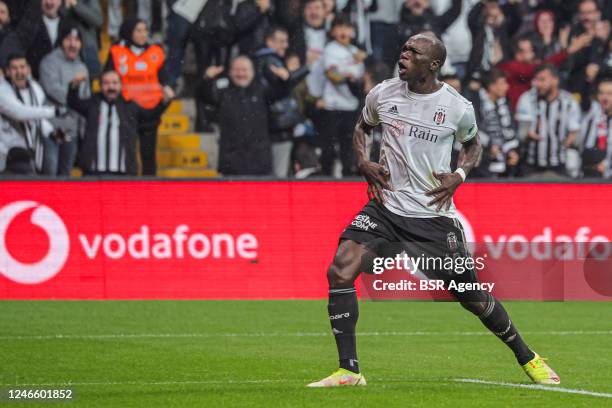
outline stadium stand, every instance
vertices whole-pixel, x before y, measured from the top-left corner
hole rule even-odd
[[[520,135],[531,134],[531,130],[520,129],[515,110],[518,98],[531,88],[532,75],[540,64],[553,61],[559,69],[560,90],[569,92],[580,105],[582,128],[572,144],[561,140],[546,144],[563,145],[560,155],[570,155],[571,169],[561,169],[562,178],[579,178],[585,175],[580,166],[587,136],[598,128],[598,149],[606,152],[606,164],[612,163],[612,138],[609,123],[611,102],[605,92],[612,72],[610,16],[612,5],[610,0],[507,0],[395,0],[391,1],[317,0],[167,0],[163,1],[79,0],[0,0],[0,61],[4,67],[8,57],[18,51],[25,52],[35,80],[39,80],[39,62],[55,47],[62,47],[66,27],[77,27],[82,45],[80,59],[88,67],[92,93],[100,90],[98,72],[105,66],[111,48],[121,37],[121,25],[140,19],[147,24],[151,44],[162,45],[166,54],[155,86],[170,85],[174,99],[163,113],[157,133],[156,160],[158,177],[218,177],[220,134],[216,110],[195,94],[208,67],[224,66],[217,79],[218,86],[232,86],[229,68],[230,59],[244,53],[256,62],[255,82],[266,86],[271,74],[258,65],[262,55],[290,74],[285,81],[291,82],[295,72],[306,69],[310,71],[305,79],[286,87],[292,93],[277,102],[268,100],[271,129],[269,137],[271,168],[270,174],[295,176],[295,162],[285,168],[288,145],[292,148],[291,158],[303,144],[315,151],[327,174],[337,178],[355,175],[353,169],[342,169],[350,160],[344,140],[351,137],[349,126],[341,126],[332,133],[336,99],[328,88],[333,84],[359,100],[356,116],[368,91],[379,82],[396,74],[395,59],[406,36],[426,31],[439,36],[447,43],[448,58],[440,74],[479,108],[488,109],[479,113],[479,124],[497,123],[501,116],[512,121],[511,130]],[[323,60],[323,52],[333,41],[331,30],[336,18],[346,19],[353,27],[352,51],[359,62],[366,56],[363,78]],[[484,137],[485,151],[483,166],[496,162],[499,168],[512,167],[514,171],[476,171],[472,177],[500,178],[528,176],[526,140],[520,140],[520,146],[512,150],[512,157],[505,157],[492,139]],[[484,93],[482,81],[495,69],[504,70],[510,88],[497,105],[510,106],[510,113],[482,105],[481,101],[498,98]],[[137,65],[156,63],[136,48],[130,36],[127,40]],[[276,43],[277,37],[268,35],[276,26],[286,30],[289,43]],[[276,129],[291,117],[291,126],[283,128],[282,150]],[[155,167],[139,158],[139,173]],[[326,61],[339,60],[332,50],[327,56]],[[13,145],[2,143],[4,157]],[[63,117],[50,122],[60,129]],[[70,175],[79,177],[82,173],[76,166]],[[24,120],[23,124],[31,128],[37,121]],[[521,124],[534,127],[539,119]],[[12,81],[5,69],[3,81]],[[378,144],[378,132],[374,132],[374,147]],[[116,69],[120,71],[128,68],[121,63]],[[58,104],[47,95],[50,104]],[[549,94],[550,102],[557,96]]]

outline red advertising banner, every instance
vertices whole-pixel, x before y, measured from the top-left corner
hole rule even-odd
[[[340,233],[366,202],[366,184],[353,182],[302,182],[212,181],[208,182],[122,181],[29,182],[7,181],[0,186],[0,299],[319,299],[327,296],[326,269],[333,257]],[[487,268],[479,273],[481,280],[495,281],[494,295],[503,298],[526,299],[580,299],[611,300],[609,269],[585,267],[592,243],[608,243],[612,237],[612,185],[568,184],[468,184],[460,186],[456,199],[468,241],[477,243],[473,252],[487,257]],[[377,295],[365,286],[372,280],[368,275],[359,291],[364,298],[428,298],[428,292]],[[565,242],[585,244],[585,249],[576,244],[572,253],[557,247]]]

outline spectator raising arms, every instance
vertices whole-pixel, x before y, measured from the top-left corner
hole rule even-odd
[[[271,146],[268,129],[268,104],[280,98],[285,94],[284,89],[277,89],[271,86],[266,87],[258,81],[254,80],[255,73],[252,61],[247,56],[240,56],[231,60],[229,78],[216,78],[224,71],[223,67],[217,66],[209,67],[206,71],[205,77],[198,91],[199,97],[218,108],[218,119],[221,132],[220,136],[219,171],[225,175],[270,175],[272,171]],[[269,65],[272,72],[286,82],[290,74],[285,68]]]
[[[14,31],[5,38],[0,49],[0,53],[4,62],[7,55],[15,53],[25,53],[33,75],[37,80],[39,77],[39,66],[42,59],[58,45],[58,41],[59,33],[64,31],[65,27],[74,25],[70,18],[62,15],[59,11],[63,0],[43,0],[39,1],[30,1],[23,17]]]
[[[155,176],[157,131],[163,113],[176,92],[188,101],[189,112],[195,97],[194,131],[215,134],[219,131],[212,123],[221,121],[221,172],[227,174],[272,175],[285,178],[294,170],[291,160],[302,143],[315,150],[322,175],[355,175],[351,134],[366,91],[398,70],[397,57],[406,39],[416,33],[442,38],[448,53],[437,79],[445,81],[475,105],[486,153],[473,175],[485,177],[522,176],[535,173],[553,176],[581,173],[580,154],[584,154],[583,173],[612,175],[602,161],[612,162],[612,148],[604,135],[609,123],[602,117],[607,110],[599,99],[612,73],[612,0],[64,0],[0,0],[0,67],[5,68],[8,55],[24,54],[33,74],[16,84],[11,76],[19,70],[7,72],[9,94],[0,96],[7,110],[1,122],[8,130],[0,135],[0,157],[15,143],[17,163],[24,157],[22,149],[32,148],[40,160],[38,170],[48,174],[69,174],[85,120],[73,111],[60,118],[50,118],[42,95],[37,95],[38,80],[51,104],[65,110],[68,84],[78,76],[78,98],[90,99],[92,78],[99,78],[101,69],[115,71],[122,84],[119,91],[130,113],[124,124],[135,123],[141,168],[134,172]],[[87,167],[89,174],[129,174],[134,161],[98,167],[96,151],[90,149]],[[110,37],[112,43],[107,59],[101,65],[98,48]],[[34,109],[34,116],[16,116],[9,104]],[[580,140],[573,144],[580,112],[586,113]],[[371,132],[371,154],[376,154],[380,130]],[[43,137],[56,128],[63,141]],[[164,48],[150,41],[160,35]],[[554,65],[537,72],[544,63]],[[573,99],[581,105],[577,114]],[[110,111],[101,101],[98,108]],[[516,109],[523,94],[521,109]]]
[[[596,0],[581,0],[578,6],[578,23],[572,28],[571,39],[583,35],[588,35],[592,40],[587,47],[582,49],[573,56],[569,74],[568,89],[573,92],[579,92],[588,97],[589,88],[598,72],[593,72],[593,57],[597,55],[601,57],[608,45],[610,33],[610,22],[602,19],[602,13]]]
[[[80,30],[75,26],[68,26],[59,34],[59,46],[42,60],[40,67],[40,81],[51,102],[57,106],[66,107],[68,86],[75,76],[81,76],[85,78],[79,89],[83,97],[89,97],[90,91],[88,70],[86,65],[81,60],[79,56],[82,44]],[[43,173],[49,175],[56,175],[69,176],[76,159],[78,144],[82,127],[82,119],[76,111],[70,110],[66,116],[53,122],[56,127],[62,129],[66,135],[65,143],[58,144],[48,139],[42,139],[45,145],[44,156]]]
[[[97,93],[90,98],[80,98],[79,91],[88,77],[84,75],[78,75],[70,82],[67,98],[68,105],[86,118],[86,123],[84,135],[81,145],[78,164],[85,175],[137,175],[136,149],[137,131],[137,125],[136,116],[139,110],[138,106],[130,102],[126,102],[121,93],[121,84],[119,74],[114,71],[104,71],[101,77],[101,93]]]
[[[59,13],[62,2],[61,0],[42,0],[42,14],[39,19],[37,34],[33,39],[31,33],[27,36],[33,40],[28,47],[28,60],[31,65],[33,74],[35,78],[39,78],[38,74],[40,61],[59,44],[59,33],[63,31],[65,26],[69,24],[72,25],[69,19]],[[23,27],[28,32],[32,29],[29,27]]]
[[[549,10],[542,10],[537,12],[534,18],[534,30],[532,34],[532,42],[537,60],[545,59],[567,48],[570,29],[569,25],[562,28],[557,33],[555,21],[555,16],[553,12]]]
[[[334,40],[326,46],[322,57],[326,78],[324,85],[322,98],[323,106],[318,144],[322,151],[321,161],[323,173],[327,175],[332,175],[335,152],[335,144],[339,142],[342,167],[342,173],[346,176],[356,174],[356,165],[352,147],[352,131],[358,115],[359,99],[355,94],[360,96],[362,92],[360,88],[365,69],[363,62],[366,57],[366,53],[351,44],[355,32],[350,21],[339,14],[334,21],[331,34]]]
[[[112,46],[105,70],[114,70],[119,73],[122,83],[122,94],[126,101],[132,101],[141,108],[138,117],[138,131],[140,143],[140,153],[142,161],[142,175],[156,175],[156,146],[157,132],[160,122],[161,116],[174,96],[174,92],[168,84],[169,79],[165,69],[165,53],[159,45],[149,43],[149,33],[146,23],[142,20],[135,19],[125,21],[120,30],[121,40]]]
[[[508,95],[514,110],[519,97],[531,87],[531,82],[534,76],[535,71],[541,62],[536,58],[530,36],[523,36],[516,41],[514,59],[503,62],[497,66],[506,73],[510,87]],[[567,50],[554,54],[543,61],[543,63],[559,66],[571,55],[588,45],[591,39],[590,35],[586,34],[572,40]]]
[[[502,6],[495,0],[486,0],[473,7],[468,16],[468,23],[472,36],[472,48],[466,70],[466,78],[471,79],[478,78],[481,71],[488,71],[498,63],[510,57],[512,51],[511,38],[520,27],[522,20],[518,4],[520,0],[511,0]]]
[[[283,88],[287,91],[286,95],[269,106],[269,128],[272,145],[272,159],[274,175],[278,177],[287,177],[289,172],[291,154],[293,143],[294,128],[304,120],[300,111],[297,100],[290,94],[291,90],[301,81],[305,78],[309,71],[305,66],[289,72],[289,77],[285,80],[276,75],[271,66],[288,69],[284,59],[288,46],[288,34],[285,29],[278,27],[273,27],[267,32],[265,42],[266,46],[256,53],[256,75],[265,87]]]
[[[38,173],[42,170],[44,150],[42,138],[51,138],[57,141],[63,140],[64,135],[60,130],[56,131],[48,120],[54,117],[62,116],[66,113],[65,109],[46,105],[46,98],[43,89],[35,80],[31,79],[31,69],[25,57],[21,54],[12,54],[7,59],[7,65],[5,69],[6,80],[0,83],[0,171],[4,169],[6,156],[10,149],[14,147],[26,148],[33,156],[33,166]]]
[[[99,59],[98,33],[102,26],[104,21],[99,0],[65,0],[64,5],[64,14],[76,23],[82,37],[82,57],[91,77],[98,77],[101,72],[101,65]]]

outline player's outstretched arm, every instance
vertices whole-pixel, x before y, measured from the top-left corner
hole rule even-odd
[[[443,208],[448,211],[452,203],[452,197],[459,186],[465,179],[465,178],[474,167],[478,165],[482,152],[482,147],[479,141],[478,134],[462,144],[462,148],[459,155],[457,170],[452,173],[441,173],[433,172],[433,176],[440,181],[441,185],[427,192],[426,195],[435,197],[427,206],[436,206],[437,213]]]
[[[368,197],[377,201],[382,204],[383,201],[382,189],[392,190],[388,180],[390,176],[389,171],[379,164],[371,161],[367,155],[366,144],[366,135],[374,128],[365,122],[362,114],[360,116],[354,130],[353,139],[353,146],[356,154],[359,171],[364,175],[368,183]]]

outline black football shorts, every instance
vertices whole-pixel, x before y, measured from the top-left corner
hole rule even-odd
[[[340,236],[340,241],[351,240],[364,245],[369,249],[369,256],[380,257],[395,257],[404,254],[414,259],[421,257],[418,270],[427,278],[434,279],[470,281],[476,281],[475,271],[473,266],[467,259],[471,258],[461,223],[456,219],[442,216],[426,218],[403,217],[392,212],[374,200],[370,200],[345,229]],[[371,272],[368,266],[362,264],[362,271]]]

